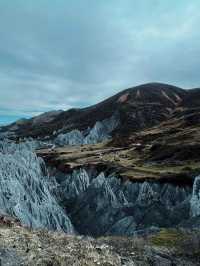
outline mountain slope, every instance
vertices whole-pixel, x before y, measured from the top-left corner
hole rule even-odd
[[[51,136],[60,132],[65,133],[75,129],[82,131],[87,130],[89,126],[91,129],[97,121],[101,121],[110,117],[117,112],[120,116],[121,123],[115,133],[126,134],[129,132],[140,130],[157,124],[167,119],[175,109],[183,104],[188,96],[189,92],[177,87],[165,84],[157,83],[150,83],[130,88],[125,90],[95,105],[81,109],[71,109],[67,111],[61,111],[49,112],[27,120],[21,120],[1,129],[1,131],[6,131],[11,133],[11,135],[18,137],[39,137],[43,138],[46,136]]]
[[[190,108],[194,108],[198,106],[200,106],[200,88],[197,88],[189,90],[189,94],[188,92],[186,96],[184,99],[183,105],[186,107]]]
[[[146,266],[153,265],[157,266],[166,265],[192,266],[199,265],[199,233],[196,232],[172,230],[162,230],[149,238],[137,237],[132,238],[118,237],[104,237],[96,239],[89,237],[82,237],[68,236],[65,234],[42,231],[34,231],[15,224],[11,226],[4,224],[0,229],[0,240],[1,244],[0,253],[0,257],[1,265],[18,266],[36,266],[34,265],[49,266],[79,265],[90,266],[128,266],[132,265],[137,266]]]

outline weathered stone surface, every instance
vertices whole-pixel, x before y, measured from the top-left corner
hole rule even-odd
[[[123,182],[115,175],[106,176],[103,172],[97,175],[93,172],[88,171],[84,168],[79,170],[74,170],[72,173],[62,177],[62,182],[58,175],[56,178],[59,182],[56,194],[58,197],[60,204],[64,206],[69,214],[72,222],[78,232],[82,234],[99,236],[104,235],[125,235],[129,236],[134,235],[136,231],[143,233],[154,227],[173,227],[179,225],[182,221],[190,218],[190,200],[192,191],[190,187],[179,187],[169,184],[160,184],[153,182],[134,183],[129,181]]]
[[[18,266],[22,264],[22,259],[21,259],[19,254],[17,254],[13,248],[8,249],[4,248],[3,247],[2,249],[0,245],[0,264],[2,266]]]
[[[49,178],[45,164],[42,159],[37,157],[32,148],[33,148],[31,143],[23,143],[18,145],[11,143],[2,142],[0,145],[0,211],[14,216],[19,217],[20,222],[33,228],[46,228],[50,230],[63,230],[69,233],[73,233],[74,231],[73,227],[69,219],[57,202],[57,201],[51,192],[51,188],[54,180]]]
[[[11,227],[0,227],[0,258],[1,266],[84,266],[153,266],[191,266],[200,265],[198,261],[198,257],[189,257],[181,251],[177,252],[176,247],[168,249],[161,247],[152,246],[148,239],[138,238],[105,237],[107,238],[94,239],[90,237],[74,236],[70,236],[62,233],[54,232],[49,232],[40,230],[34,231],[15,225]]]
[[[119,118],[117,114],[114,114],[113,116],[100,122],[101,121],[97,121],[93,127],[93,128],[89,129],[86,135],[82,132],[76,129],[69,132],[65,134],[59,134],[56,138],[54,142],[60,146],[69,145],[74,145],[93,144],[98,143],[106,140],[110,138],[111,138],[111,134],[114,129],[119,125]]]
[[[197,177],[196,177],[193,187],[193,191],[191,201],[191,215],[194,217],[200,216],[200,176],[199,176]]]

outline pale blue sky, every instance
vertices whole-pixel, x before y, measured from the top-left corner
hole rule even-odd
[[[0,123],[7,118],[14,120],[18,117],[26,117],[54,109],[67,109],[71,107],[80,107],[93,104],[127,87],[143,83],[155,81],[170,83],[186,88],[200,87],[200,77],[199,73],[200,65],[199,55],[200,51],[200,32],[199,28],[200,22],[200,1],[175,0],[101,0],[97,1],[91,0],[11,0],[0,0]]]

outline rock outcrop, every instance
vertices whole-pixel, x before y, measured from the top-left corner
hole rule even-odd
[[[51,192],[51,188],[53,185],[54,180],[49,178],[44,161],[40,158],[37,157],[32,148],[33,143],[25,143],[19,144],[9,143],[4,141],[0,143],[0,209],[1,211],[10,215],[18,217],[22,224],[28,225],[33,228],[46,228],[50,230],[62,230],[68,233],[74,233],[74,229],[69,219],[57,202],[56,199]]]
[[[114,175],[107,176],[103,173],[96,175],[95,173],[85,169],[74,170],[73,173],[62,177],[57,176],[58,185],[56,195],[59,195],[58,199],[61,205],[66,208],[76,229],[80,234],[100,236],[101,235],[124,235],[131,236],[138,232],[144,232],[155,228],[164,227],[173,227],[190,218],[190,200],[192,192],[189,186],[180,187],[172,184],[161,184],[154,182],[146,182],[140,183],[127,181],[123,182]]]
[[[56,144],[60,146],[69,145],[77,145],[90,144],[94,144],[107,140],[111,138],[111,133],[116,129],[119,124],[119,117],[116,113],[110,118],[106,119],[102,121],[97,121],[91,130],[89,127],[86,132],[82,132],[76,129],[69,132],[65,134],[60,134],[56,137],[55,142]]]
[[[200,176],[198,176],[197,178],[196,176],[193,187],[193,191],[191,201],[191,214],[193,217],[197,217],[200,216]]]
[[[190,185],[186,184],[182,186],[166,182],[160,183],[154,181],[132,182],[128,180],[123,182],[116,174],[107,174],[103,172],[99,172],[93,168],[81,168],[65,174],[58,171],[51,175],[49,175],[44,161],[34,153],[35,143],[29,142],[18,144],[5,142],[0,142],[0,210],[4,213],[17,217],[21,223],[33,228],[46,228],[52,230],[61,230],[71,234],[75,232],[85,235],[99,236],[106,235],[132,236],[136,234],[145,234],[149,232],[153,232],[163,227],[174,227],[183,224],[186,220],[191,224],[191,218],[199,215],[199,178],[197,177],[194,184],[193,193]]]

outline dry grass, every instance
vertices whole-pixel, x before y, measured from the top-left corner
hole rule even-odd
[[[159,233],[155,235],[150,238],[150,243],[151,243],[156,246],[162,246],[172,248],[179,246],[182,241],[183,241],[184,237],[183,233],[174,229],[162,229]]]
[[[38,154],[43,157],[51,164],[61,166],[58,168],[64,171],[71,169],[87,166],[100,166],[100,169],[112,169],[125,179],[129,179],[134,181],[155,180],[160,180],[166,178],[169,180],[177,175],[182,178],[186,179],[194,173],[200,173],[199,162],[200,164],[200,158],[196,157],[190,160],[190,158],[182,158],[178,159],[178,156],[182,156],[187,153],[184,149],[182,153],[177,152],[177,160],[172,160],[174,164],[169,165],[170,157],[174,155],[174,147],[182,148],[184,143],[187,152],[187,144],[191,145],[194,147],[200,142],[200,126],[196,125],[185,126],[185,122],[181,117],[180,119],[174,118],[159,125],[133,135],[128,138],[129,145],[120,147],[112,146],[112,142],[106,142],[93,145],[75,146],[69,147],[57,148],[53,151],[49,150],[44,150],[38,151]],[[196,154],[195,149],[188,146],[192,155]],[[154,147],[158,144],[158,150],[152,151],[152,147]],[[150,162],[155,162],[152,164],[148,163]],[[159,161],[159,155],[161,159]],[[136,145],[141,144],[141,146]]]
[[[174,229],[162,229],[159,233],[149,238],[150,243],[154,246],[163,247],[169,248],[175,250],[176,254],[180,255],[181,256],[190,257],[199,261],[200,261],[200,232],[199,230],[189,231],[181,229],[178,230]]]

